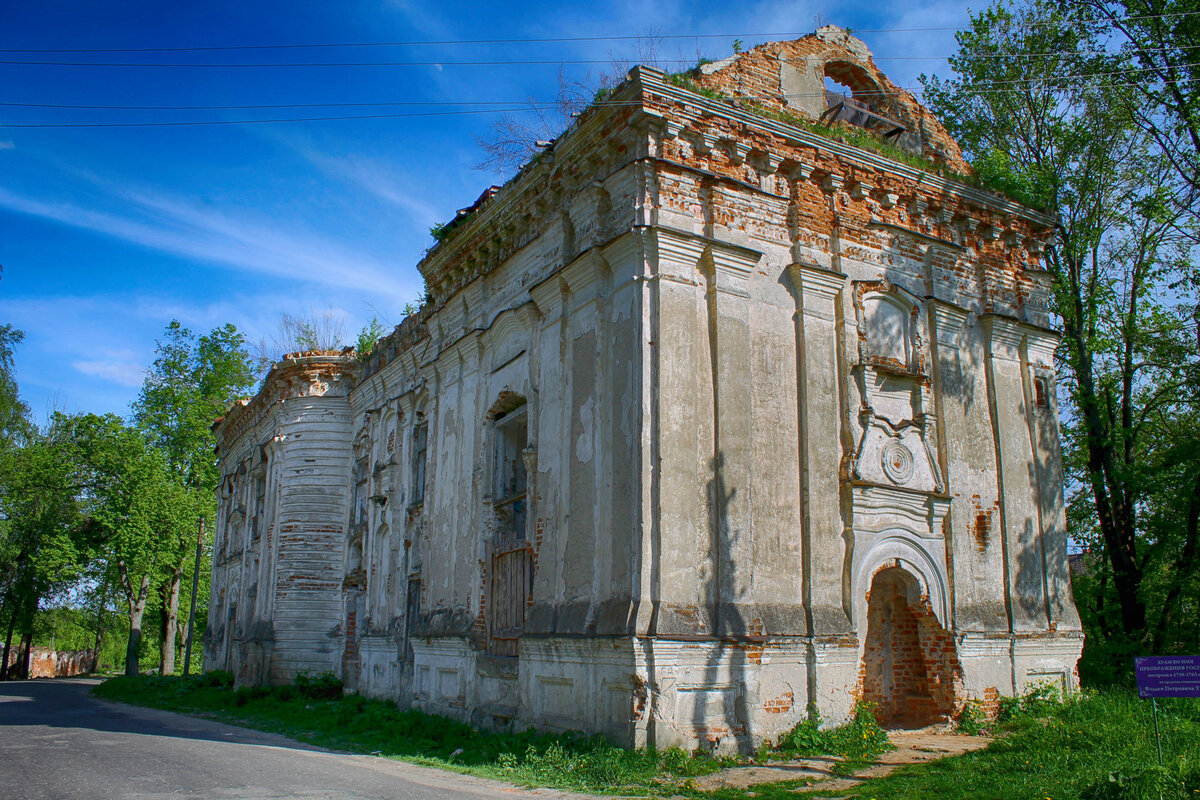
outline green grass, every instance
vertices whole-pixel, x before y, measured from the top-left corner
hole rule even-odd
[[[414,710],[401,710],[392,702],[342,694],[340,683],[330,677],[300,678],[294,686],[232,689],[228,673],[209,673],[200,677],[115,677],[93,690],[102,697],[141,705],[202,714],[338,750],[369,753],[521,784],[606,794],[708,798],[712,800],[781,800],[801,796],[804,780],[755,785],[749,790],[729,788],[701,792],[694,780],[724,767],[747,763],[748,759],[718,758],[678,750],[626,750],[597,737],[535,733],[495,733]],[[1060,703],[1047,691],[1037,690],[1023,698],[1004,701],[998,721],[969,720],[999,737],[987,749],[903,768],[886,777],[867,780],[842,792],[843,798],[1029,800],[1200,800],[1200,700],[1166,700],[1158,702],[1165,768],[1157,768],[1150,704],[1127,692],[1088,693]],[[842,775],[867,765],[891,747],[866,705],[857,707],[853,721],[841,727],[822,730],[817,719],[805,721],[755,757],[758,764],[832,753],[844,759],[834,771]]]
[[[814,713],[782,737],[773,749],[761,751],[758,758],[763,761],[826,755],[834,755],[843,759],[834,765],[832,772],[837,775],[847,776],[873,763],[881,754],[894,749],[885,732],[877,722],[872,704],[860,701],[854,707],[852,720],[845,725],[822,729],[820,717]]]
[[[247,727],[279,733],[304,742],[340,750],[374,754],[522,784],[601,793],[702,796],[725,800],[745,797],[745,792],[699,792],[691,780],[737,762],[679,750],[630,750],[613,746],[601,737],[566,734],[552,735],[537,732],[495,733],[416,710],[400,710],[393,702],[342,694],[340,683],[330,677],[300,678],[294,686],[232,688],[229,673],[210,673],[196,677],[117,677],[97,686],[93,692],[104,698],[146,706],[203,714]],[[794,781],[758,794],[761,798],[800,784]]]
[[[839,795],[848,798],[887,798],[891,800],[940,800],[976,798],[983,800],[1177,800],[1200,798],[1200,700],[1159,700],[1159,719],[1162,736],[1164,769],[1158,770],[1150,703],[1129,692],[1088,693],[1060,703],[1036,691],[1022,700],[1005,702],[999,721],[991,724],[998,737],[987,749],[925,764],[900,768],[889,776],[867,781]]]

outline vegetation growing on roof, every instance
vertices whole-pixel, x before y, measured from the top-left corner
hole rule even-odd
[[[698,65],[686,71],[666,74],[665,78],[667,82],[675,86],[711,99],[718,100],[728,99],[727,95],[715,90],[699,86],[694,79],[699,76],[699,65],[705,63],[712,63],[702,60]]]
[[[1022,191],[1020,186],[1005,178],[1007,173],[999,170],[970,173],[959,172],[924,156],[901,148],[880,135],[869,130],[841,123],[823,124],[783,111],[772,109],[750,101],[741,101],[737,104],[745,110],[760,116],[788,124],[819,136],[878,153],[888,158],[911,166],[930,174],[937,174],[955,181],[998,194],[1032,208],[1040,208],[1044,205],[1035,198]]]
[[[385,334],[384,327],[377,317],[373,317],[370,321],[358,334],[355,345],[355,354],[358,361],[365,361],[371,354]]]
[[[452,222],[436,224],[429,228],[429,234],[434,239],[435,243],[440,244],[446,239],[452,226],[454,221],[450,221]]]

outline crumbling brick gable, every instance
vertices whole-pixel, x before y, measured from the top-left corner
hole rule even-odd
[[[876,66],[869,50],[863,42],[837,26],[825,26],[814,33],[793,41],[765,43],[730,59],[701,67],[695,82],[700,88],[719,92],[732,98],[747,98],[769,109],[817,120],[825,109],[824,78],[828,77],[850,88],[855,99],[867,104],[877,113],[901,124],[920,141],[921,154],[959,173],[970,172],[958,145],[929,110],[920,104],[911,93],[895,85]]]

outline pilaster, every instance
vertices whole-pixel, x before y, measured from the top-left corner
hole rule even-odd
[[[846,284],[846,275],[809,263],[794,263],[786,269],[798,300],[796,316],[799,388],[803,562],[803,578],[809,636],[849,632],[852,624],[843,585],[846,557],[840,485],[842,398],[839,351],[842,293]]]
[[[1011,626],[1014,631],[1045,630],[1048,624],[1045,565],[1038,509],[1038,482],[1027,424],[1029,394],[1022,357],[1024,333],[1016,319],[991,314],[980,317],[987,346],[987,368],[1001,513],[1006,585]]]

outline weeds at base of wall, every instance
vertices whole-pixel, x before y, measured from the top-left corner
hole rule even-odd
[[[810,710],[808,718],[783,735],[771,751],[760,751],[760,760],[835,755],[842,759],[831,770],[838,775],[850,775],[877,760],[880,755],[894,749],[886,733],[877,721],[874,704],[859,700],[854,707],[851,721],[835,728],[821,729],[821,719],[815,710]]]
[[[986,731],[989,720],[979,700],[971,699],[966,701],[956,720],[955,729],[956,733],[971,736],[980,735]]]
[[[1159,718],[1164,767],[1158,767],[1151,705],[1125,690],[1089,691],[1064,697],[1052,687],[1034,685],[1022,697],[1002,699],[1000,713],[983,727],[998,737],[986,749],[896,770],[891,774],[843,790],[838,796],[848,798],[985,798],[1001,800],[1194,800],[1200,797],[1200,699],[1159,700]]]

